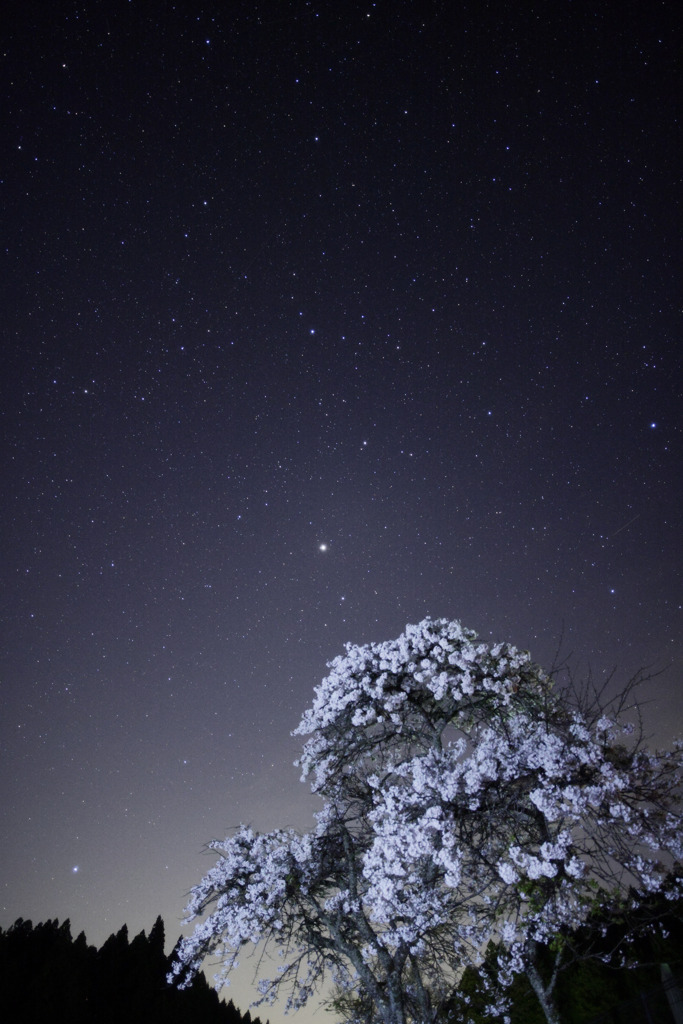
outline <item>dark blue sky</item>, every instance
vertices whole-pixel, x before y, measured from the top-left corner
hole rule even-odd
[[[207,865],[200,847],[242,820],[263,828],[308,825],[309,801],[291,763],[298,750],[290,735],[331,658],[348,642],[390,639],[426,614],[459,618],[486,639],[513,641],[549,666],[561,636],[578,672],[629,674],[643,664],[671,667],[648,692],[654,742],[667,742],[681,727],[681,247],[680,16],[677,3],[292,2],[244,3],[95,2],[11,5],[3,46],[2,481],[1,819],[3,870],[0,919],[67,917],[96,944],[126,921],[133,933],[162,914],[173,937],[187,891]]]

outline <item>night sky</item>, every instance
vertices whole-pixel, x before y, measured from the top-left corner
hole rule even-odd
[[[11,4],[2,32],[2,446],[0,725],[0,925],[57,916],[98,944],[126,921],[133,934],[163,915],[171,941],[178,934],[187,891],[210,865],[201,846],[236,825],[308,827],[313,803],[292,764],[299,746],[290,736],[331,658],[351,642],[391,639],[426,615],[459,619],[486,640],[510,640],[549,667],[559,643],[578,671],[625,678],[643,664],[667,669],[647,693],[656,746],[683,727],[681,603],[682,451],[680,9],[678,2],[285,2],[57,2]]]

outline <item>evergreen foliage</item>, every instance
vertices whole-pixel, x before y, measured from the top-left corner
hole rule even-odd
[[[144,930],[130,941],[126,925],[107,939],[99,950],[89,945],[83,931],[73,941],[68,918],[60,924],[56,919],[35,925],[20,918],[7,930],[0,929],[0,1016],[5,1024],[60,1024],[67,1021],[72,1024],[214,1024],[262,1024],[237,1011],[231,1000],[227,1005],[199,974],[188,990],[180,991],[166,981],[170,960],[164,952],[165,931],[162,918],[158,917],[147,937]]]
[[[637,1011],[635,1020],[629,1007],[642,1005],[644,994],[657,992],[662,1009],[662,1020],[669,1024],[673,1020],[663,993],[661,965],[668,965],[679,986],[683,986],[683,900],[671,901],[656,897],[641,907],[640,915],[629,915],[620,921],[613,920],[592,946],[584,959],[576,961],[558,976],[556,998],[563,1024],[590,1024],[594,1021],[616,1022],[628,1019],[637,1024],[641,1019]],[[456,992],[445,1008],[442,1019],[453,1024],[466,1020],[471,1024],[488,1024],[489,987],[483,983],[482,972],[470,967],[463,974]],[[526,976],[518,973],[509,988],[509,1024],[545,1024],[545,1016]],[[628,953],[616,967],[611,952],[622,945],[635,928],[637,933],[628,946]],[[484,968],[495,972],[498,952],[492,945],[485,959]],[[544,974],[552,970],[552,952],[545,949],[540,967]],[[653,1024],[655,1018],[644,1015]]]

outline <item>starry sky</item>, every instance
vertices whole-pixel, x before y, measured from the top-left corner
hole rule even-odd
[[[681,252],[680,11],[676,2],[466,2],[265,0],[185,3],[166,0],[59,0],[48,6],[12,1],[2,39],[2,339],[0,373],[2,429],[0,723],[0,919],[67,917],[97,945],[125,922],[134,933],[163,915],[170,939],[179,933],[186,892],[209,865],[201,846],[236,825],[308,827],[313,803],[292,764],[299,747],[290,736],[331,658],[351,642],[389,639],[425,616],[459,618],[486,640],[511,640],[549,667],[559,643],[577,671],[625,678],[643,664],[666,669],[647,694],[656,743],[666,743],[682,726],[681,535]]]

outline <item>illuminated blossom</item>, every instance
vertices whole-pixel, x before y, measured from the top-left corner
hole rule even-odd
[[[303,778],[324,801],[314,829],[304,836],[285,830],[259,835],[244,827],[226,840],[210,844],[219,862],[192,891],[187,920],[199,922],[181,945],[172,972],[186,982],[212,953],[222,966],[216,983],[223,984],[243,945],[269,941],[284,953],[278,977],[260,983],[262,996],[273,999],[282,985],[289,986],[289,1007],[303,1006],[328,971],[340,987],[361,992],[375,1019],[391,1024],[435,1020],[463,965],[480,968],[488,943],[498,944],[497,981],[504,988],[516,973],[526,972],[551,1022],[555,1020],[551,986],[541,980],[534,958],[538,947],[575,932],[628,899],[663,890],[681,853],[680,802],[681,750],[653,755],[633,739],[613,708],[594,707],[557,690],[526,653],[506,644],[486,645],[457,622],[425,619],[392,642],[353,646],[333,661],[295,733],[305,739],[299,764]],[[491,986],[491,1014],[504,1011],[505,995]]]

